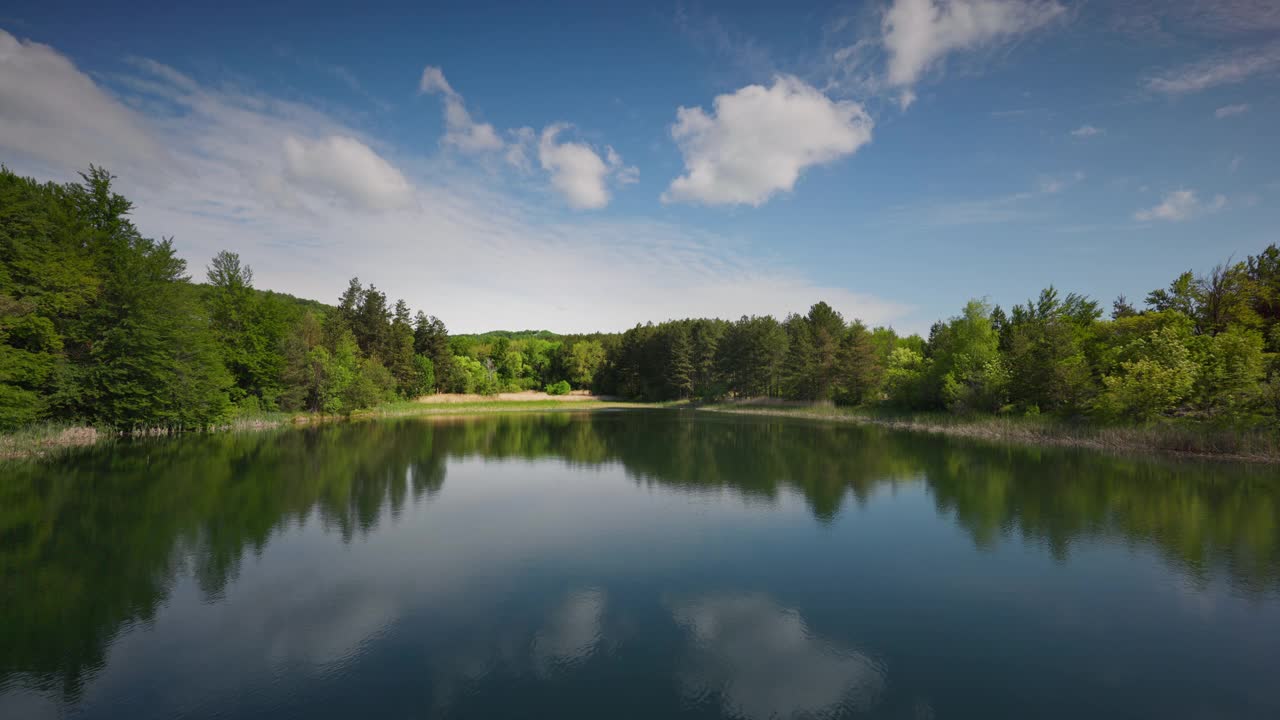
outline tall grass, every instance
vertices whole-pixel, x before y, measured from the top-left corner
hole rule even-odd
[[[66,424],[48,423],[30,426],[7,434],[0,434],[0,460],[7,460],[29,458],[46,458],[65,452],[73,448],[89,446],[118,436],[116,432],[101,430],[91,427]]]
[[[0,460],[34,459],[51,457],[74,448],[89,446],[125,435],[136,438],[152,438],[195,432],[255,432],[279,428],[356,420],[441,415],[462,415],[492,413],[566,411],[578,411],[617,407],[637,407],[645,404],[596,400],[568,402],[557,400],[533,401],[513,401],[497,400],[438,404],[410,401],[392,402],[347,414],[276,412],[257,412],[237,415],[220,424],[199,428],[136,428],[125,433],[111,429],[52,423],[32,425],[0,436]]]
[[[905,412],[860,408],[840,408],[829,406],[785,407],[769,404],[742,403],[707,407],[715,411],[805,417],[845,422],[874,424],[896,429],[1029,444],[1085,447],[1109,450],[1170,453],[1264,462],[1280,462],[1280,429],[1273,427],[1253,427],[1241,428],[1191,421],[1167,421],[1141,425],[1112,425],[1082,420],[1076,421],[1044,417],[957,415],[941,412]]]

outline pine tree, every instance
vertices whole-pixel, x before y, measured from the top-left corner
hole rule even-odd
[[[691,397],[694,390],[694,368],[692,360],[692,349],[689,337],[689,330],[682,324],[676,324],[671,330],[669,338],[669,359],[668,382],[675,396],[682,399]]]

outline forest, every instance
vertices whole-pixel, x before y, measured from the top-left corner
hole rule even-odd
[[[1280,250],[1276,244],[1198,275],[1188,271],[1135,304],[1120,296],[1107,311],[1094,299],[1049,287],[1024,304],[1006,308],[971,299],[955,317],[935,323],[926,338],[848,320],[823,301],[786,318],[686,319],[640,325],[621,333],[558,335],[544,330],[450,336],[443,321],[354,278],[332,306],[254,287],[252,268],[231,251],[212,257],[197,284],[170,239],[145,239],[129,219],[132,203],[112,190],[112,175],[92,165],[77,184],[40,183],[0,168],[0,432],[41,423],[78,423],[121,430],[209,428],[234,417],[276,411],[338,414],[438,392],[490,394],[536,388],[557,395],[577,388],[639,401],[767,398],[968,414],[1041,415],[1124,423],[1203,422],[1235,427],[1267,427],[1280,423]]]

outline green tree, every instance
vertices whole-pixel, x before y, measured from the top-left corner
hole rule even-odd
[[[1239,326],[1231,326],[1208,340],[1202,364],[1196,379],[1194,396],[1199,409],[1211,418],[1239,418],[1260,408],[1263,402],[1262,384],[1266,376],[1262,335],[1256,331]]]
[[[450,346],[450,340],[446,325],[438,318],[419,311],[415,317],[414,338],[414,351],[429,358],[433,364],[437,390],[445,390],[453,388],[455,384],[453,355]]]
[[[1121,361],[1119,372],[1103,377],[1104,391],[1097,400],[1097,408],[1106,415],[1144,421],[1150,420],[1173,409],[1190,394],[1195,383],[1197,369],[1185,340],[1173,326],[1167,326],[1131,343],[1125,350],[1128,359]]]
[[[133,205],[111,189],[112,177],[102,168],[91,167],[81,184],[68,187],[70,201],[92,230],[88,248],[101,284],[93,303],[67,328],[75,389],[60,399],[68,404],[64,409],[70,416],[125,429],[148,427],[201,427],[217,421],[227,413],[230,376],[223,367],[205,315],[187,281],[185,262],[176,256],[171,240],[156,241],[142,237],[127,217]]]
[[[815,400],[832,400],[839,390],[839,381],[841,373],[841,345],[846,333],[846,325],[842,316],[825,302],[818,302],[811,307],[806,317],[813,354],[812,369],[813,377],[810,383]]]
[[[252,268],[242,264],[239,255],[228,251],[222,251],[215,256],[207,269],[206,276],[211,291],[208,295],[210,324],[222,361],[235,380],[230,394],[233,402],[240,403],[251,396],[260,407],[273,408],[276,404],[284,362],[280,349],[286,329],[282,308],[272,295],[261,295],[254,289]]]
[[[605,349],[600,342],[592,340],[584,340],[573,343],[569,351],[568,370],[570,383],[579,388],[590,388],[606,359]]]
[[[856,320],[850,324],[841,341],[838,359],[838,375],[836,381],[836,401],[847,404],[860,404],[872,397],[882,381],[884,369],[872,334],[861,321]]]
[[[991,318],[992,310],[984,301],[971,300],[959,316],[953,317],[947,324],[938,326],[938,330],[931,339],[930,348],[939,396],[943,405],[953,412],[962,412],[976,410],[995,412],[1004,405],[1009,376],[999,350],[999,335]]]
[[[408,305],[401,299],[395,304],[387,339],[387,345],[384,351],[384,363],[394,379],[397,392],[404,397],[411,397],[421,393],[419,367],[415,360],[415,333],[412,319]]]
[[[667,380],[675,396],[681,398],[688,398],[692,396],[695,386],[695,374],[692,354],[693,352],[688,330],[684,324],[675,324],[668,334],[668,354],[669,358],[667,376]]]
[[[903,344],[895,349],[889,355],[884,380],[884,389],[889,404],[908,409],[921,409],[929,406],[933,399],[930,387],[931,363],[921,352]]]
[[[1096,302],[1072,292],[1063,300],[1052,286],[1043,291],[1037,301],[1015,307],[1009,318],[1008,329],[1001,346],[1007,363],[1010,399],[1026,409],[1070,413],[1075,413],[1087,408],[1098,390],[1086,349],[1092,339],[1101,311]]]

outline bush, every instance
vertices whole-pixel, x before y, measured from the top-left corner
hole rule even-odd
[[[247,395],[236,404],[234,410],[234,415],[242,417],[250,417],[258,415],[262,413],[262,404],[256,395]]]
[[[564,395],[569,393],[571,388],[569,383],[565,380],[561,380],[554,383],[550,383],[546,385],[545,390],[549,395]]]

